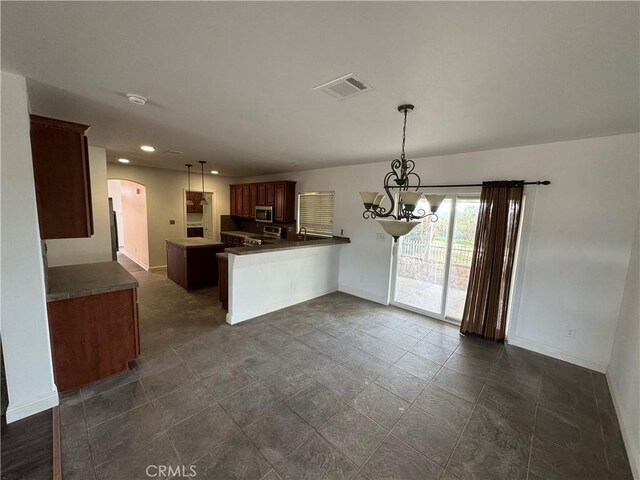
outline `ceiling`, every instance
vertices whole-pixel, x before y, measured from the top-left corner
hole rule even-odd
[[[32,112],[91,125],[90,144],[107,148],[109,162],[123,156],[140,165],[182,169],[184,163],[202,160],[225,175],[249,175],[389,160],[399,156],[402,119],[395,106],[408,102],[416,104],[407,129],[407,156],[419,157],[639,131],[639,3],[511,2],[370,2],[2,2],[2,70],[27,76]],[[372,91],[339,101],[312,88],[351,72],[373,87]],[[127,101],[127,91],[150,98],[142,108]],[[143,143],[156,146],[156,154],[145,154],[138,149]],[[183,151],[180,156],[166,154],[167,149]]]

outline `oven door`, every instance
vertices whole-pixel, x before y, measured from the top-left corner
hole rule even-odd
[[[269,223],[273,223],[273,207],[269,206],[256,206],[255,219],[256,222]]]

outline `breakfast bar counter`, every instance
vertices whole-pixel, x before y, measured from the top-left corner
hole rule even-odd
[[[272,244],[225,249],[225,258],[219,258],[220,265],[226,265],[227,281],[224,286],[228,293],[227,302],[228,308],[227,323],[234,324],[336,291],[338,287],[338,275],[341,249],[347,247],[350,242],[348,238],[334,237],[330,238],[301,241],[282,241]]]

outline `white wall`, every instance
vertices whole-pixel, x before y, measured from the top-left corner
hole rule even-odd
[[[146,186],[147,202],[149,251],[149,264],[151,268],[166,265],[166,252],[165,239],[186,237],[186,214],[183,195],[187,185],[187,177],[185,172],[137,166],[107,163],[107,175],[109,179],[117,179],[130,180]],[[219,230],[219,215],[229,215],[229,185],[233,179],[205,174],[205,191],[214,192],[215,214],[214,212],[215,224]],[[192,183],[199,180],[196,175],[192,174]],[[214,239],[219,240],[219,231],[215,231]],[[175,224],[171,225],[169,220],[175,220]]]
[[[57,390],[54,383],[46,308],[44,272],[37,213],[29,133],[28,103],[25,77],[2,72],[1,93],[1,191],[0,198],[2,218],[0,268],[0,324],[9,400],[6,421],[11,422],[54,406],[58,404]]]
[[[94,234],[88,238],[54,239],[46,241],[48,263],[50,267],[68,265],[112,261],[108,198],[106,160],[106,149],[89,146],[89,152],[91,186],[94,230]]]
[[[123,226],[122,210],[121,191],[121,184],[119,180],[108,180],[108,197],[112,198],[113,211],[115,212],[116,216],[117,230],[119,247],[123,246],[124,237]]]
[[[423,184],[470,183],[499,179],[552,180],[551,186],[535,187],[535,195],[528,194],[527,208],[531,219],[526,250],[521,253],[518,268],[524,269],[517,285],[520,301],[514,308],[509,334],[509,342],[603,372],[609,362],[631,248],[639,195],[638,133],[623,135],[416,159],[416,172],[421,175]],[[384,303],[388,300],[391,265],[391,240],[376,241],[376,233],[382,231],[376,222],[363,219],[358,191],[380,189],[383,176],[389,169],[388,163],[331,168],[243,179],[249,181],[272,179],[297,180],[296,191],[336,191],[336,199],[334,233],[351,237],[352,243],[342,249],[340,261],[340,290]],[[576,329],[575,338],[567,338],[566,333],[569,327]]]
[[[344,246],[332,245],[271,252],[252,255],[229,255],[229,298],[227,323],[234,324],[336,291],[338,287],[339,253]]]
[[[120,180],[123,224],[123,236],[124,236],[122,252],[137,263],[148,270],[149,266],[149,245],[147,219],[146,187],[132,181]]]
[[[611,359],[607,373],[607,378],[620,424],[632,469],[636,479],[640,479],[640,302],[639,298],[640,286],[639,257],[640,231],[640,225],[637,221],[635,237],[627,274],[622,304],[620,311],[614,342]]]

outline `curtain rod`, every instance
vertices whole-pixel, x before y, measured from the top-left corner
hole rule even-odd
[[[479,184],[454,184],[432,185],[423,185],[411,186],[408,188],[449,188],[472,187],[481,187],[484,185],[481,183]],[[547,180],[543,181],[532,181],[522,183],[525,185],[548,185],[552,183]],[[388,188],[392,189],[396,189],[403,188],[402,186],[389,186]]]

